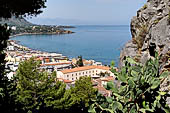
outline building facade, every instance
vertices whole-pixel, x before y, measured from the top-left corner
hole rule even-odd
[[[103,66],[83,66],[85,67],[81,67],[70,69],[68,69],[60,71],[57,72],[57,78],[62,78],[66,80],[70,80],[73,81],[77,80],[81,77],[84,76],[89,76],[93,78],[99,78],[100,73],[104,73],[106,72],[110,74],[110,76],[114,76],[115,75],[111,72],[109,67]]]

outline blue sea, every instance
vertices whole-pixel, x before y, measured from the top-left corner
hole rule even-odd
[[[126,42],[131,39],[130,28],[129,26],[121,25],[106,26],[102,25],[83,25],[79,26],[74,26],[77,27],[68,29],[76,33],[71,34],[55,35],[28,35],[20,36],[12,38],[12,40],[20,41],[19,43],[22,45],[26,46],[35,50],[39,50],[49,52],[53,52],[60,53],[71,58],[73,58],[81,55],[85,59],[93,59],[93,60],[102,62],[105,65],[109,65],[113,59],[116,63],[117,66],[119,61],[120,52]]]

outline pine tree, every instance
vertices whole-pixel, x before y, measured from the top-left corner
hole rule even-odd
[[[0,110],[4,112],[3,113],[7,112],[8,113],[10,112],[11,113],[12,108],[14,108],[14,105],[12,104],[15,104],[13,98],[12,100],[12,95],[11,95],[13,90],[15,89],[15,85],[12,84],[12,81],[8,81],[7,77],[5,75],[5,55],[4,51],[7,46],[7,41],[9,38],[10,34],[10,30],[7,29],[7,25],[0,25]],[[30,15],[31,16],[39,14],[42,12],[41,8],[45,8],[45,4],[46,0],[1,0],[0,3],[0,18],[10,18],[13,16],[26,16]]]
[[[76,87],[72,88],[72,98],[74,98],[75,102],[76,109],[75,107],[75,109],[80,112],[84,112],[86,113],[88,109],[89,105],[91,101],[91,99],[95,99],[97,92],[97,90],[93,88],[92,82],[90,77],[80,77],[80,79],[76,81],[75,86]]]
[[[50,108],[51,112],[52,113],[52,112],[61,111],[65,111],[71,107],[72,105],[73,104],[74,104],[72,99],[71,98],[71,94],[70,90],[66,90],[66,84],[64,84],[64,83],[57,80],[55,82],[56,75],[57,74],[53,73],[50,79],[47,80],[45,84],[43,84],[42,89],[41,96],[42,94],[41,98],[42,96],[42,102],[43,100],[48,111]]]
[[[56,79],[56,74],[57,73],[53,72],[52,76],[45,72],[40,72],[39,69],[39,62],[34,61],[34,60],[32,57],[30,60],[22,62],[19,67],[15,80],[16,85],[17,83],[17,88],[15,92],[16,98],[17,103],[21,104],[24,111],[29,113],[33,112],[46,113],[50,112],[51,113],[59,111],[65,111],[71,107],[74,102],[71,97],[71,93],[70,90],[67,90],[66,92],[66,85],[63,83],[57,80]]]
[[[84,66],[82,56],[78,56],[78,61],[75,63],[80,67]]]

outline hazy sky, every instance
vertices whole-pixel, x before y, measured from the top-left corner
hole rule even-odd
[[[31,20],[30,21],[34,23],[38,23],[42,24],[43,21],[45,25],[46,24],[51,24],[49,23],[56,24],[99,24],[120,25],[129,25],[131,18],[136,15],[136,11],[144,5],[145,2],[146,4],[146,0],[48,0],[46,4],[48,6],[47,7],[42,14]]]

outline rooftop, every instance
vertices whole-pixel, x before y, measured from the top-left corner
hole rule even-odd
[[[50,66],[61,65],[68,64],[72,64],[69,62],[65,63],[51,63],[41,64],[41,66]]]
[[[70,73],[75,72],[88,70],[93,69],[97,69],[110,70],[110,67],[102,66],[83,66],[85,67],[81,67],[70,69],[62,70],[61,72],[65,74],[68,73]]]

